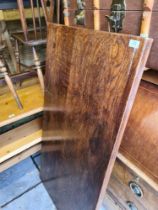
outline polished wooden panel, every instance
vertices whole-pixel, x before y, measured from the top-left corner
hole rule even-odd
[[[154,180],[158,183],[158,163],[157,165],[158,159],[158,103],[158,86],[147,82],[142,82],[137,95],[127,126],[121,146],[121,152],[142,170],[150,176]]]
[[[144,67],[151,45],[151,40],[129,35],[114,34],[110,33],[66,26],[49,24],[48,29],[47,55],[46,76],[45,105],[43,141],[43,156],[41,176],[46,186],[56,205],[58,210],[90,210],[99,209],[100,205],[103,200],[106,189],[120,144],[122,137],[135,96],[137,91]],[[139,42],[138,48],[133,48],[130,44],[131,40]]]
[[[151,12],[146,12],[146,15],[151,17],[150,27],[148,29],[150,28],[149,33],[149,37],[153,39],[154,39],[154,41],[152,47],[146,66],[149,68],[158,70],[157,54],[158,50],[158,20],[158,12],[152,12],[152,15],[151,14]],[[137,35],[143,34],[141,29],[142,25],[142,21],[146,21],[143,19],[142,20],[143,15],[143,11],[141,11],[137,9],[138,10],[132,11],[126,11],[125,13],[125,17],[123,21],[123,28],[121,32],[122,33]],[[105,10],[101,9],[103,10],[94,10],[94,29],[99,30],[103,30],[107,31],[109,30],[107,18],[105,18],[105,15],[110,15],[111,11],[109,10]]]

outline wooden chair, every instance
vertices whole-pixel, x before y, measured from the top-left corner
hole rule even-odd
[[[22,28],[22,32],[17,33],[13,35],[15,37],[21,42],[26,45],[31,46],[36,46],[41,45],[46,43],[46,24],[45,24],[42,19],[44,14],[44,16],[45,22],[52,21],[53,17],[53,1],[51,0],[36,0],[36,3],[34,0],[30,0],[30,5],[32,16],[32,20],[33,28],[28,26],[30,25],[29,24],[26,17],[24,5],[23,0],[17,0],[19,12],[20,14],[20,19]],[[47,6],[49,2],[49,9]]]
[[[22,109],[23,107],[18,96],[11,80],[8,74],[8,68],[10,71],[10,73],[15,73],[16,67],[15,57],[11,41],[10,42],[10,37],[8,32],[6,28],[6,25],[4,21],[0,21],[0,78],[4,78],[5,81],[12,94],[16,101],[19,108]],[[6,49],[8,49],[8,53],[10,56],[12,62],[9,63],[13,64],[11,69],[9,69],[9,66],[6,61]],[[13,70],[14,66],[15,68],[13,72]]]
[[[44,61],[45,60],[41,61],[37,52],[37,49],[42,49],[45,47],[46,43],[46,26],[48,21],[52,21],[53,17],[53,0],[30,0],[30,6],[32,15],[32,19],[31,20],[27,20],[25,12],[26,12],[24,5],[23,0],[17,0],[18,8],[19,8],[20,18],[22,29],[22,31],[13,34],[13,36],[16,41],[16,59],[18,64],[19,62],[19,69],[21,65],[22,65],[28,68],[32,68],[37,70],[38,77],[41,85],[42,89],[44,89],[44,83],[42,71],[42,66],[44,65]],[[27,64],[23,62],[20,58],[19,54],[19,47],[21,43],[26,50],[26,54],[30,54],[31,56],[29,57],[33,57],[33,64]],[[31,27],[29,26],[32,25]]]

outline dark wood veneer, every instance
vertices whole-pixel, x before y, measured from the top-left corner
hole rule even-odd
[[[66,26],[49,24],[48,29],[47,60],[45,86],[46,84],[45,98],[44,129],[43,136],[44,140],[43,145],[43,155],[41,172],[41,176],[46,186],[56,205],[58,210],[90,210],[99,209],[101,203],[103,199],[120,144],[133,103],[152,42],[151,40],[129,35],[123,35]],[[141,43],[137,49],[129,46],[130,39]]]

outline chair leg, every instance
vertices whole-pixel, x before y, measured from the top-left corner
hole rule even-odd
[[[38,78],[42,89],[44,92],[44,79],[42,71],[40,64],[40,61],[38,56],[34,47],[33,46],[33,50],[34,62],[36,67]]]
[[[23,107],[21,102],[16,91],[12,82],[7,72],[7,70],[1,58],[0,60],[0,73],[2,73],[6,82],[6,83],[8,86],[13,96],[16,101],[17,105],[18,105],[19,109],[23,109]]]
[[[15,50],[16,64],[16,68],[18,73],[22,72],[21,71],[20,66],[20,56],[19,49],[18,42],[16,39],[15,44]]]

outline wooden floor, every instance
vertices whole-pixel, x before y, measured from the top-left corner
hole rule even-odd
[[[20,89],[17,91],[20,99],[24,108],[21,110],[18,108],[16,103],[11,93],[9,92],[5,94],[0,96],[0,108],[1,106],[0,113],[0,127],[4,126],[10,123],[14,122],[23,118],[39,112],[43,110],[43,96],[39,85],[37,84],[21,89]]]

